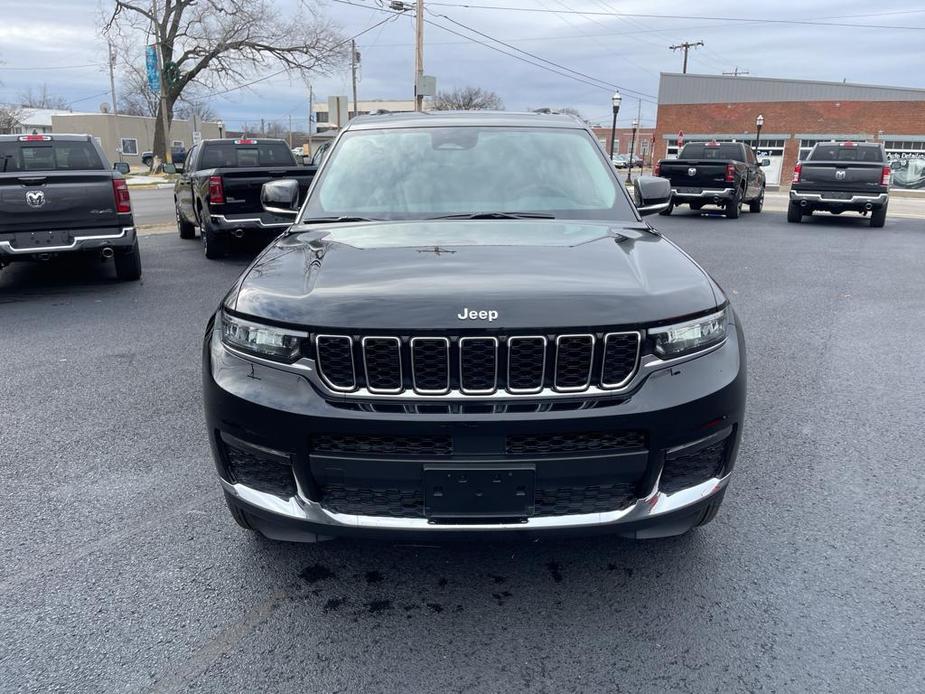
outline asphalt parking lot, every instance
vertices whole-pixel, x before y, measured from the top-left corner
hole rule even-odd
[[[681,539],[637,543],[615,539],[407,546],[340,541],[304,546],[261,541],[236,528],[227,513],[213,472],[201,415],[199,351],[203,325],[249,257],[245,252],[221,263],[204,260],[198,244],[167,234],[142,237],[143,283],[117,284],[110,266],[94,262],[73,270],[47,265],[11,267],[0,272],[0,346],[5,364],[0,400],[0,476],[4,521],[0,550],[0,691],[306,692],[804,692],[923,691],[925,588],[925,342],[921,337],[925,308],[925,220],[891,219],[878,231],[849,216],[786,225],[782,213],[745,214],[737,221],[678,212],[651,220],[709,270],[729,293],[745,326],[749,353],[749,413],[736,474],[717,521]]]

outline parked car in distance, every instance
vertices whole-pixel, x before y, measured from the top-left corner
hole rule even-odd
[[[672,205],[662,214],[671,214],[673,208],[686,203],[696,212],[709,205],[723,208],[726,218],[738,218],[743,204],[748,204],[751,213],[760,213],[763,207],[766,184],[766,177],[760,167],[769,165],[769,160],[758,161],[753,149],[742,142],[690,142],[682,148],[677,159],[665,159],[657,162],[652,174],[666,178],[670,181],[672,190]]]
[[[628,168],[629,164],[627,155],[617,154],[612,158],[612,162],[615,168],[620,169]]]
[[[805,160],[796,164],[793,174],[787,216],[788,222],[797,223],[815,211],[826,211],[836,215],[846,211],[858,212],[864,215],[870,213],[870,227],[883,227],[886,219],[892,170],[881,143],[830,142],[816,144]]]
[[[203,384],[207,428],[220,483],[235,522],[274,539],[313,541],[339,535],[420,539],[611,532],[634,539],[679,535],[714,518],[730,478],[743,425],[746,376],[743,331],[723,291],[691,258],[642,219],[669,204],[671,187],[664,179],[640,175],[631,198],[590,130],[571,116],[480,112],[355,117],[336,139],[304,205],[298,206],[299,181],[278,179],[262,186],[266,205],[290,213],[294,224],[245,269],[208,323],[203,344]]]
[[[206,140],[192,148],[185,168],[175,183],[174,198],[178,231],[181,238],[193,239],[199,229],[205,256],[211,259],[223,257],[228,251],[232,238],[256,233],[281,232],[291,223],[291,218],[267,211],[261,206],[260,191],[264,182],[284,178],[299,181],[299,194],[303,197],[314,175],[315,168],[298,165],[287,143],[279,139],[262,139],[240,138]]]
[[[123,174],[112,169],[100,147],[91,136],[82,134],[35,134],[31,135],[0,135],[0,267],[15,261],[41,261],[73,259],[80,255],[96,255],[102,260],[113,260],[117,277],[121,280],[138,280],[141,276],[141,261],[128,187]]]
[[[187,154],[186,147],[171,147],[171,163],[179,169],[183,168]],[[142,164],[150,169],[153,165],[154,161],[154,153],[151,151],[146,151],[142,153]]]

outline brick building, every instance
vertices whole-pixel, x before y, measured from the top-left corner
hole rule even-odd
[[[633,146],[633,129],[618,127],[615,132],[614,154],[623,154],[628,155],[632,146],[635,154],[643,158],[649,166],[653,150],[653,136],[656,130],[652,128],[637,128],[636,133],[635,146]],[[593,126],[592,130],[603,148],[609,154],[610,150],[611,128],[604,126]]]
[[[759,150],[773,162],[767,170],[768,184],[787,186],[793,166],[817,141],[882,141],[894,166],[894,187],[925,189],[925,89],[902,88],[831,82],[726,76],[662,73],[659,87],[655,147],[655,158],[674,157],[678,150],[678,133],[683,132],[684,142],[709,140],[726,141],[736,140],[756,145],[756,117],[761,114],[764,119]]]

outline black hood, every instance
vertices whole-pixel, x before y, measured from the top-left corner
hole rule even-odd
[[[411,331],[477,329],[574,328],[597,326],[630,326],[672,319],[710,309],[718,305],[709,279],[698,266],[666,239],[639,228],[623,228],[608,222],[568,222],[537,220],[446,221],[387,222],[320,227],[310,226],[279,239],[255,261],[226,299],[226,305],[241,314],[304,327],[364,331],[405,329]],[[496,311],[496,320],[458,318],[464,310]]]

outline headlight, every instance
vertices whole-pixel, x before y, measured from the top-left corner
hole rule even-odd
[[[263,357],[280,361],[291,362],[298,357],[303,339],[307,338],[309,334],[260,324],[234,317],[221,312],[222,340],[227,346]]]
[[[648,334],[653,338],[656,355],[664,359],[669,359],[699,351],[722,342],[726,338],[727,315],[727,309],[704,317],[673,325],[650,329]]]

